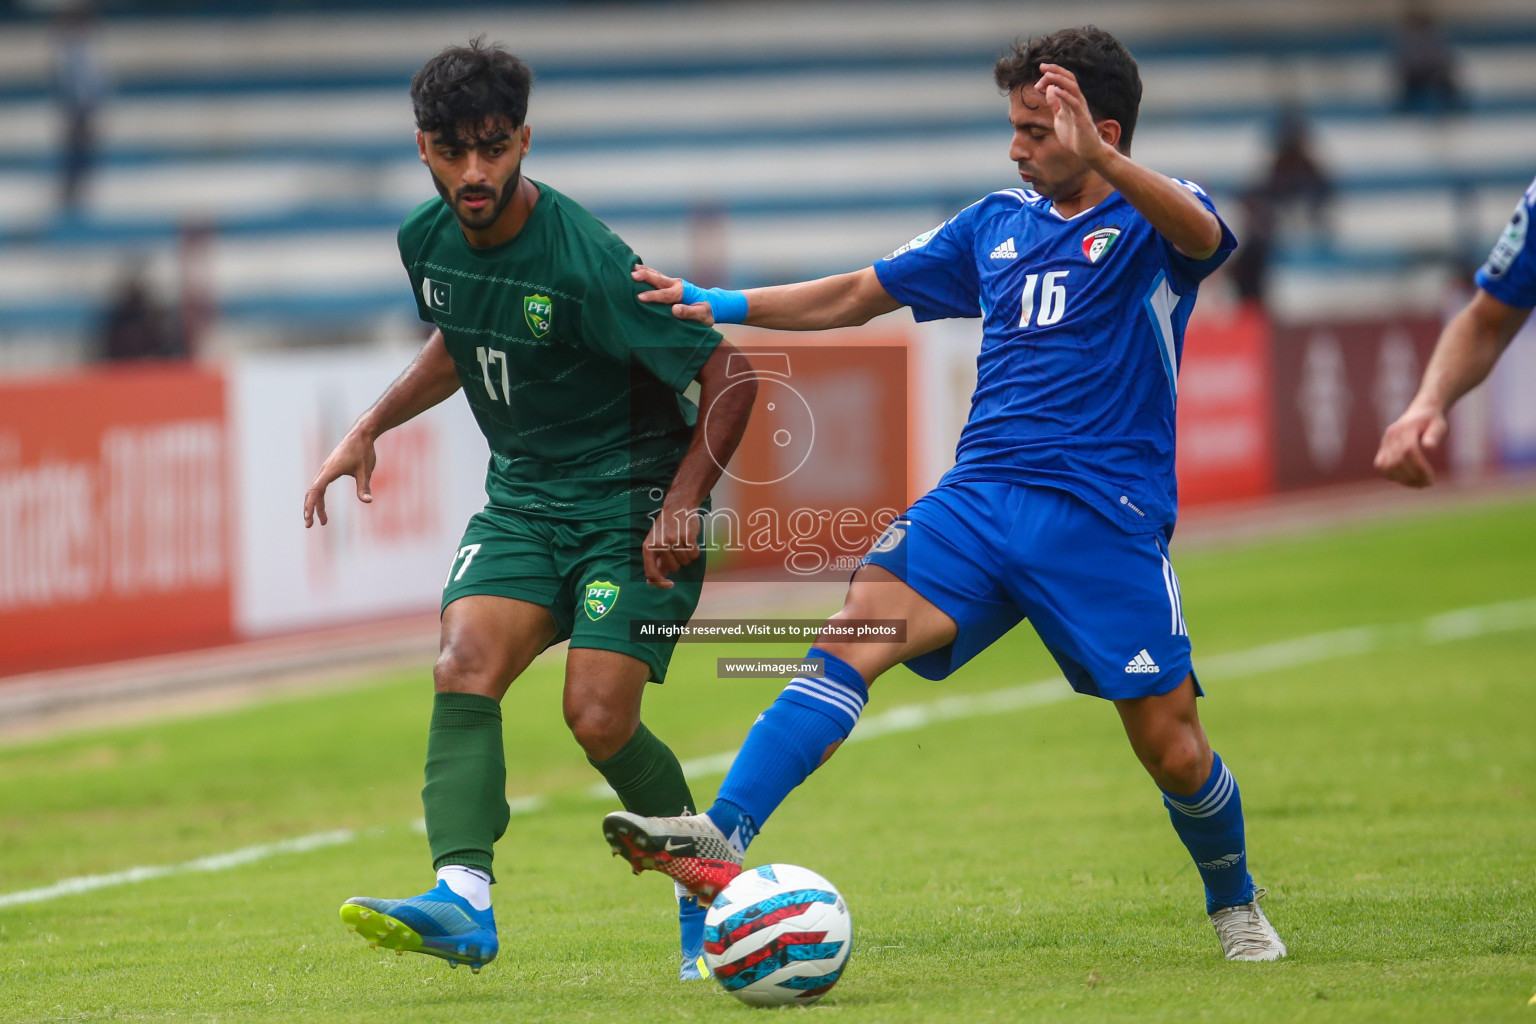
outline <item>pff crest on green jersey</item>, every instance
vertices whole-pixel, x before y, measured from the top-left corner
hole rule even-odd
[[[533,295],[524,297],[524,308],[525,318],[535,338],[541,338],[550,331],[552,323],[552,302],[549,296],[541,295]]]
[[[618,585],[610,581],[596,580],[587,585],[583,601],[583,605],[589,618],[595,621],[604,617],[616,604],[620,589]]]

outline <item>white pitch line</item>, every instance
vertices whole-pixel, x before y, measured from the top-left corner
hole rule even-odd
[[[1429,617],[1422,622],[1423,640],[1428,643],[1439,643],[1494,633],[1523,630],[1536,626],[1536,597],[1522,600],[1504,602],[1448,612]]]
[[[1488,635],[1536,628],[1536,597],[1454,610],[1405,623],[1365,626],[1315,634],[1199,658],[1199,673],[1210,678],[1235,679],[1416,643],[1437,644]],[[901,705],[863,718],[847,741],[852,742],[918,729],[934,723],[1009,712],[1061,702],[1074,695],[1063,679],[1054,678],[987,692],[946,697],[920,704]],[[278,855],[302,852],[352,842],[356,836],[352,830],[337,830],[239,849],[174,865],[136,867],[119,872],[66,879],[49,886],[0,895],[1,908],[187,873],[226,870]],[[696,780],[726,773],[738,752],[731,750],[682,762],[685,777]],[[537,794],[508,798],[512,814],[534,813],[546,806],[546,797]],[[611,800],[615,795],[605,782],[586,790],[593,799]],[[412,828],[425,832],[424,821],[417,819]]]
[[[1368,653],[1381,647],[1386,632],[1403,632],[1403,627],[1365,626],[1309,635],[1262,645],[1244,650],[1199,658],[1198,673],[1218,678],[1237,678],[1291,668],[1340,657]]]
[[[357,837],[353,830],[333,830],[244,848],[192,860],[180,864],[136,867],[115,873],[83,876],[66,879],[49,886],[0,895],[0,908],[43,901],[115,886],[129,884],[186,873],[222,871],[279,855],[299,853],[349,843]]]

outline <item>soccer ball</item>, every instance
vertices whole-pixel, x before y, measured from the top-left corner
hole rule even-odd
[[[844,898],[830,882],[806,868],[784,864],[768,864],[741,873],[718,894],[706,915],[704,956],[712,975],[726,991],[753,1006],[810,1005],[831,989],[841,976],[851,951],[852,925]]]

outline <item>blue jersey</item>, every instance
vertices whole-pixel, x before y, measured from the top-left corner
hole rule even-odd
[[[1224,223],[1218,252],[1199,262],[1182,255],[1118,192],[1076,217],[1063,218],[1048,199],[1026,189],[995,192],[874,264],[886,292],[911,308],[916,321],[963,317],[984,319],[977,385],[954,465],[943,482],[992,480],[1055,487],[1079,496],[1128,532],[1171,534],[1177,510],[1174,458],[1177,375],[1185,329],[1200,282],[1223,262],[1238,243]],[[1215,207],[1200,187],[1181,181],[1209,210]]]
[[[1536,246],[1527,245],[1528,226],[1536,209],[1536,181],[1533,181],[1518,203],[1511,218],[1485,263],[1474,276],[1477,286],[1507,305],[1523,308],[1536,307]]]

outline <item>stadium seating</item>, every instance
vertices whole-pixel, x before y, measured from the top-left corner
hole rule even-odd
[[[50,95],[47,26],[0,22],[0,365],[75,359],[125,261],[147,267],[167,292],[176,285],[178,237],[189,224],[214,231],[197,264],[223,316],[217,348],[329,335],[353,338],[410,331],[413,314],[392,240],[399,218],[432,191],[413,149],[406,84],[413,69],[440,45],[483,31],[526,56],[537,72],[529,172],[590,206],[658,266],[751,284],[845,269],[877,257],[985,192],[1018,184],[1005,155],[1008,128],[988,71],[1001,43],[1016,32],[1082,21],[1081,5],[1044,5],[1023,25],[1014,5],[889,7],[847,3],[772,22],[742,6],[704,15],[685,37],[643,9],[514,12],[105,22],[100,35],[117,87],[103,114],[100,162],[77,217],[54,213],[57,117]],[[1304,108],[1338,192],[1331,243],[1297,242],[1278,251],[1275,289],[1285,312],[1337,311],[1357,302],[1434,307],[1448,264],[1484,251],[1536,167],[1536,21],[1470,2],[1447,26],[1461,56],[1470,109],[1441,119],[1394,113],[1387,6],[1348,17],[1315,2],[1286,5],[1296,16],[1280,27],[1259,17],[1257,4],[1101,4],[1092,14],[1123,33],[1140,59],[1147,88],[1135,154],[1153,167],[1206,184],[1242,231],[1234,196],[1262,172],[1281,101]]]

